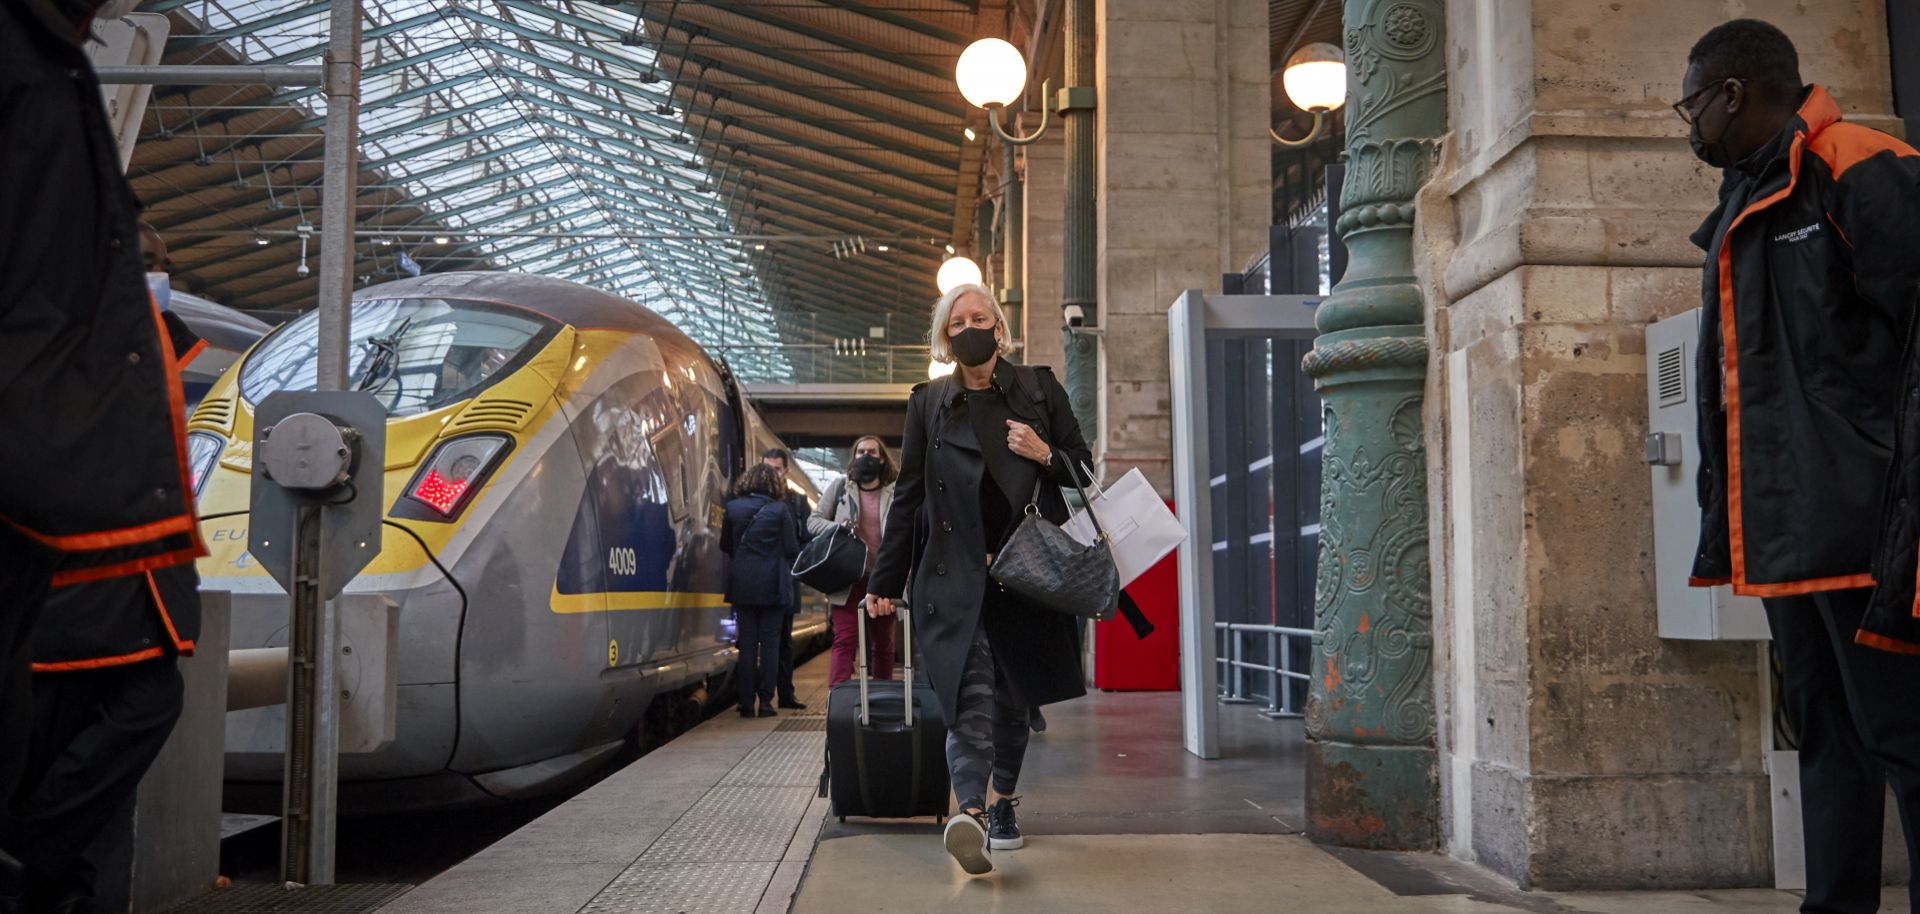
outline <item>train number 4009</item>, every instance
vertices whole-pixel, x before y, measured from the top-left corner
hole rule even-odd
[[[637,573],[637,554],[633,548],[616,547],[609,550],[609,571],[616,575],[633,575]]]

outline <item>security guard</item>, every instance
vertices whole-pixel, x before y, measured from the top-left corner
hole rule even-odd
[[[0,0],[0,117],[10,139],[0,145],[0,423],[16,446],[0,448],[0,796],[15,799],[0,815],[0,912],[27,910],[89,910],[92,901],[41,892],[50,882],[36,878],[30,894],[28,866],[39,835],[14,817],[32,794],[22,775],[48,714],[34,708],[29,666],[39,636],[33,633],[54,588],[106,580],[151,581],[157,591],[182,590],[167,606],[175,622],[197,614],[195,590],[172,579],[204,550],[199,540],[186,464],[179,358],[146,286],[135,226],[136,202],[120,170],[116,141],[109,133],[101,90],[81,45],[101,0]]]
[[[1799,737],[1808,912],[1871,912],[1879,909],[1884,785],[1890,780],[1908,836],[1920,821],[1920,658],[1877,648],[1910,649],[1861,628],[1873,586],[1912,586],[1912,557],[1902,571],[1875,562],[1875,543],[1901,390],[1902,341],[1913,319],[1915,285],[1920,281],[1920,153],[1888,135],[1841,121],[1840,108],[1822,87],[1801,84],[1795,47],[1777,27],[1755,20],[1735,20],[1709,31],[1690,52],[1677,112],[1690,126],[1695,155],[1724,172],[1719,206],[1693,236],[1706,253],[1699,363],[1702,533],[1692,577],[1698,586],[1730,584],[1736,593],[1762,597],[1782,667],[1782,701]],[[1909,863],[1920,873],[1920,858],[1909,840]]]

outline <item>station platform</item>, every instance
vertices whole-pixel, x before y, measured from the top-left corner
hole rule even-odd
[[[1301,722],[1265,720],[1246,707],[1222,708],[1222,760],[1201,761],[1182,750],[1178,695],[1102,693],[1047,709],[1048,730],[1034,737],[1023,778],[1020,820],[1028,847],[995,854],[996,873],[969,879],[945,855],[932,821],[838,820],[815,794],[823,754],[826,657],[804,664],[795,677],[808,710],[756,721],[726,711],[609,777],[511,835],[378,909],[381,914],[849,914],[853,912],[992,911],[1000,914],[1143,911],[1261,912],[1292,910],[1409,914],[1626,914],[1630,912],[1789,914],[1800,905],[1795,893],[1761,889],[1687,892],[1527,893],[1473,866],[1440,855],[1358,852],[1318,847],[1302,837]],[[1905,888],[1889,887],[1881,910],[1905,911]]]

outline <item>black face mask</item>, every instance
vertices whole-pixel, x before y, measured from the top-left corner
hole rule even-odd
[[[880,477],[884,467],[884,462],[880,457],[873,455],[860,455],[854,459],[848,473],[849,477],[857,483],[866,483],[874,481]]]
[[[1722,139],[1709,142],[1700,138],[1697,124],[1690,133],[1689,142],[1695,156],[1712,167],[1724,170],[1733,164],[1731,155],[1724,142],[1724,129],[1722,133]]]
[[[991,360],[997,352],[998,346],[994,328],[972,327],[950,335],[950,346],[954,356],[961,364],[971,367],[982,365]]]

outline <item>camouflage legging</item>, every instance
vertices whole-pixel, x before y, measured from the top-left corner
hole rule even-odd
[[[983,808],[990,775],[994,792],[1002,796],[1011,796],[1015,790],[1030,736],[1028,708],[1012,701],[1013,694],[996,665],[983,625],[976,629],[961,679],[956,709],[947,739],[947,753],[953,790],[961,809]]]

